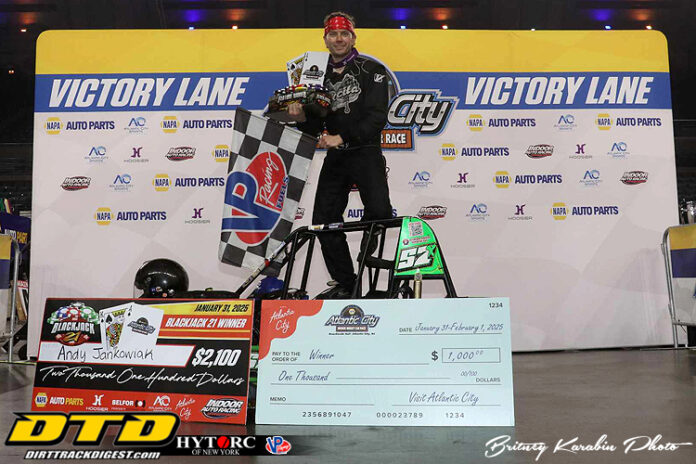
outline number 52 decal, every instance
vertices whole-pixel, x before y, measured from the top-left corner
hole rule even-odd
[[[433,258],[426,245],[417,247],[403,249],[400,254],[396,269],[397,271],[401,271],[430,266],[433,262]]]

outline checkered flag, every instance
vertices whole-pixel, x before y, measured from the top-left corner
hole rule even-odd
[[[257,116],[239,107],[235,114],[234,127],[226,186],[219,253],[219,258],[222,262],[236,266],[256,269],[264,262],[265,258],[278,247],[286,236],[290,233],[315,149],[316,141],[313,137],[269,119]]]

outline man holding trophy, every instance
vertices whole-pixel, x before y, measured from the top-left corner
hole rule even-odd
[[[324,23],[324,41],[330,55],[323,85],[332,99],[329,111],[312,111],[299,103],[292,103],[287,106],[288,118],[297,122],[300,130],[315,136],[323,133],[317,146],[328,150],[318,181],[312,223],[319,224],[343,222],[342,215],[347,205],[351,186],[357,185],[364,208],[363,220],[386,219],[392,217],[386,173],[386,163],[380,147],[380,137],[387,120],[389,79],[385,68],[380,64],[359,54],[355,47],[356,37],[353,17],[341,12],[333,12],[326,17]],[[329,272],[335,283],[333,288],[323,293],[323,298],[349,298],[356,278],[345,234],[341,233],[319,234],[323,255]],[[376,247],[376,237],[362,239],[361,252],[373,253]]]

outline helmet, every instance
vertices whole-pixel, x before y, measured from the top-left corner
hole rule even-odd
[[[250,298],[261,299],[278,299],[284,286],[283,280],[272,276],[268,276],[261,280],[254,291],[249,296]]]
[[[181,265],[174,261],[169,259],[160,258],[145,262],[136,273],[134,284],[136,290],[134,290],[134,297],[139,289],[142,293],[139,297],[146,298],[170,298],[174,296],[176,292],[183,292],[188,290],[189,281],[188,276],[185,270]]]

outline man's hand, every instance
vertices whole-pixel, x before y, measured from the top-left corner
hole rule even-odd
[[[327,148],[325,149],[335,148],[345,143],[340,135],[329,135],[327,134],[320,137],[318,144],[318,148]]]
[[[300,122],[306,122],[306,116],[302,104],[295,102],[288,105],[287,110],[290,117],[293,121]]]

